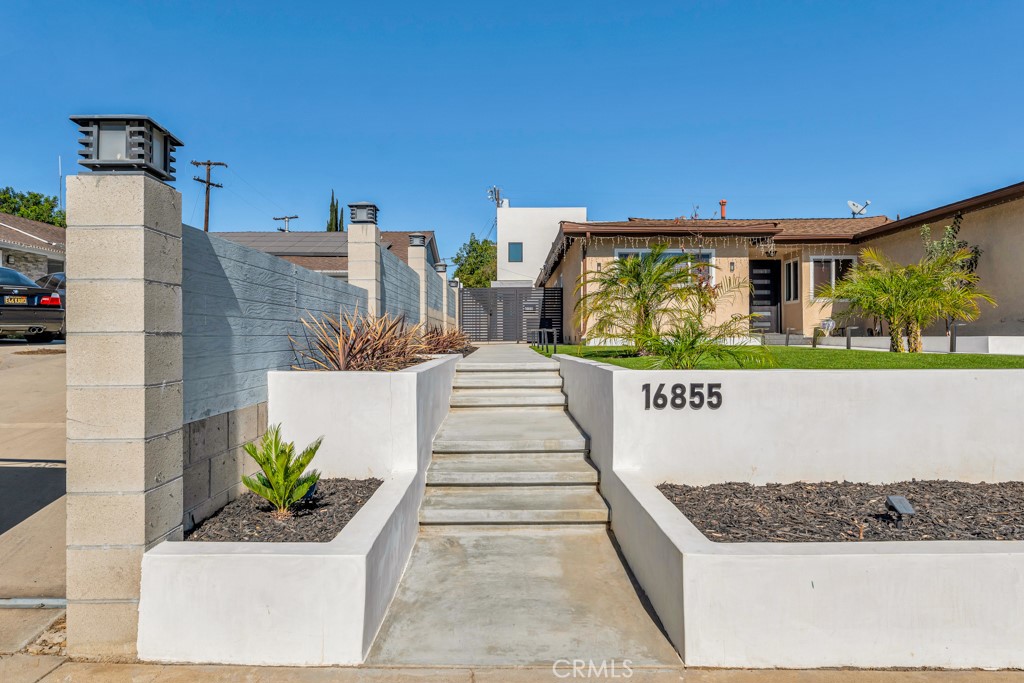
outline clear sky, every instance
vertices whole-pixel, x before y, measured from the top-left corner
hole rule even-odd
[[[323,229],[332,188],[344,203],[367,199],[380,205],[382,229],[437,229],[443,256],[451,256],[471,231],[486,235],[495,217],[485,189],[496,183],[515,206],[585,205],[595,221],[640,216],[714,215],[719,199],[728,198],[731,217],[844,216],[847,200],[872,200],[870,214],[907,214],[1024,180],[1023,2],[597,2],[263,2],[64,2],[5,0],[0,4],[0,185],[56,194],[58,154],[67,172],[76,172],[76,132],[68,114],[143,112],[159,121],[187,143],[177,156],[185,222],[202,225],[202,201],[189,159],[225,160],[231,168],[215,171],[212,230],[274,229],[273,215],[299,214],[292,229]]]

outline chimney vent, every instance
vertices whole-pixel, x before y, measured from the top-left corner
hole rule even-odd
[[[720,209],[720,218],[724,220],[726,217],[726,210],[727,200],[723,199],[719,201]]]
[[[426,235],[419,233],[413,233],[409,235],[409,240],[410,246],[415,247],[425,247],[426,243]]]
[[[349,205],[351,223],[371,223],[376,224],[377,221],[378,207],[370,202],[357,202]]]

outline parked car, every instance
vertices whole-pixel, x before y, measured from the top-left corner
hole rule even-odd
[[[47,289],[56,290],[60,295],[66,311],[67,306],[66,287],[66,276],[64,272],[57,272],[46,275],[36,280],[37,286]]]
[[[0,336],[22,334],[28,342],[45,343],[64,336],[64,320],[65,312],[63,298],[56,288],[41,287],[23,274],[10,268],[0,267]]]

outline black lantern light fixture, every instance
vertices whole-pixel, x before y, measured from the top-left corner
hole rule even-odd
[[[176,148],[184,146],[182,142],[154,120],[146,116],[121,114],[117,115],[75,115],[69,119],[79,126],[79,132],[84,136],[78,140],[84,148],[78,152],[82,158],[79,163],[96,173],[109,174],[144,174],[164,182],[175,181],[174,154]]]
[[[411,247],[426,247],[426,235],[419,233],[411,233],[409,236],[409,243]]]
[[[358,224],[367,224],[365,223],[377,224],[378,207],[370,202],[357,202],[349,205],[351,223]]]
[[[434,264],[434,268],[436,272],[442,274],[446,273],[447,269],[447,264],[443,262],[439,262]]]

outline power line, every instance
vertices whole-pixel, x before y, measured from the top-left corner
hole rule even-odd
[[[273,220],[278,221],[284,221],[284,225],[283,232],[289,232],[289,224],[290,220],[299,218],[299,215],[292,215],[290,216],[274,217]]]
[[[285,210],[281,205],[277,203],[251,183],[235,171],[232,168],[228,171],[234,175],[270,204],[283,211]]]
[[[196,167],[205,166],[206,170],[206,175],[205,180],[198,176],[194,176],[194,180],[205,185],[204,232],[209,232],[209,215],[210,191],[212,187],[223,188],[222,184],[215,183],[211,182],[211,170],[213,166],[218,166],[227,168],[227,163],[208,160],[203,162],[192,160],[191,164]]]

